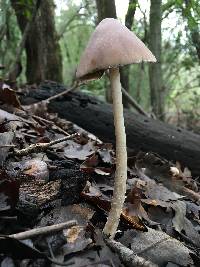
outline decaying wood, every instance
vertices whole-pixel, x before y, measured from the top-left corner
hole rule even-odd
[[[155,152],[169,160],[177,161],[191,169],[193,175],[199,176],[200,172],[200,136],[186,130],[176,127],[167,124],[132,112],[128,110],[124,110],[127,139],[127,145],[130,152],[136,152],[140,150],[149,152],[150,151]],[[112,110],[112,105],[100,101],[95,98],[79,92],[71,93],[50,102],[49,107],[50,111],[58,113],[59,116],[71,121],[97,136],[105,142],[110,142],[114,143],[115,139]],[[53,83],[45,83],[37,89],[20,98],[23,104],[29,104],[38,102],[62,91],[66,87]]]

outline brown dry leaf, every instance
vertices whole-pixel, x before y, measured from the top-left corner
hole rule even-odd
[[[5,169],[0,169],[0,211],[5,211],[10,209],[11,208],[15,207],[18,201],[19,195],[19,189],[20,183],[18,179],[15,179],[11,177],[10,176]]]
[[[1,127],[4,125],[6,125],[8,129],[15,131],[17,127],[22,127],[23,125],[23,119],[18,116],[15,115],[1,109],[0,110],[0,121]]]
[[[123,219],[126,221],[134,228],[145,231],[146,230],[146,226],[144,225],[139,217],[139,215],[144,218],[151,222],[147,214],[141,205],[141,201],[136,198],[137,199],[134,204],[130,203],[125,203],[124,206],[123,210],[121,216],[122,214]],[[109,198],[101,192],[99,188],[89,183],[87,185],[81,194],[84,198],[90,201],[100,208],[104,210],[105,211],[109,211],[111,205],[110,198]],[[129,195],[128,199],[130,200],[132,197],[132,202],[134,197]],[[110,187],[108,187],[108,190],[110,190]]]
[[[97,206],[105,211],[109,211],[110,209],[110,198],[103,194],[99,189],[99,188],[93,185],[92,185],[88,182],[85,188],[81,194],[82,196],[83,197],[88,200],[95,204]]]
[[[149,181],[151,182],[147,182],[146,188],[144,193],[148,200],[149,199],[154,200],[158,201],[158,200],[162,201],[166,201],[177,200],[182,198],[184,197],[180,195],[167,189],[167,188],[160,184],[157,184],[153,181]]]
[[[135,229],[143,231],[146,231],[146,227],[142,222],[140,218],[138,216],[130,215],[130,211],[129,211],[125,208],[123,208],[121,216]]]
[[[105,144],[100,144],[98,145],[99,149],[98,150],[98,154],[100,155],[101,159],[104,163],[113,164],[114,162],[113,156],[114,154],[113,148],[112,144],[108,143],[103,143]]]
[[[75,158],[80,160],[84,160],[89,156],[95,153],[95,149],[94,142],[88,141],[88,143],[83,145],[77,143],[71,140],[70,140],[68,141],[67,142],[68,146],[64,148],[64,153],[65,157],[70,158]]]
[[[182,201],[177,201],[173,203],[172,207],[175,212],[175,215],[172,221],[175,229],[177,231],[181,234],[183,230],[184,232],[184,233],[190,240],[190,241],[198,247],[200,246],[200,235],[198,231],[200,230],[200,227],[196,227],[187,219],[186,214],[186,203]]]
[[[182,169],[181,164],[178,162],[176,162],[176,167],[179,171],[179,176],[189,187],[190,188],[195,191],[198,191],[198,187],[196,183],[192,178],[192,175],[190,170],[189,170],[186,166],[182,172]]]
[[[8,147],[13,144],[14,134],[14,133],[10,131],[8,132],[0,133],[0,164],[2,165],[4,162],[6,158],[11,147]]]
[[[40,102],[24,106],[23,105],[23,109],[30,113],[31,114],[33,114],[41,117],[45,117],[48,112],[48,108],[47,106],[48,102],[44,101],[40,101]]]
[[[141,203],[141,197],[142,191],[136,187],[133,187],[133,188],[129,193],[127,197],[126,202],[124,205],[122,213],[122,215],[128,222],[132,224],[134,228],[141,230],[146,230],[146,226],[142,223],[141,219],[143,218],[148,221],[150,222],[148,215],[144,209]]]
[[[101,175],[110,175],[110,174],[112,170],[111,168],[98,166],[100,162],[99,158],[99,154],[98,156],[96,153],[94,154],[90,157],[88,158],[81,164],[80,169],[85,172],[89,173],[93,173],[94,172]]]
[[[12,106],[16,108],[22,109],[20,102],[17,95],[15,94],[17,93],[8,86],[9,85],[3,84],[0,89],[0,100],[4,103]]]
[[[200,225],[200,206],[196,204],[191,202],[187,202],[187,212],[190,216],[191,214],[194,215],[194,220],[198,221]]]
[[[49,178],[49,171],[46,163],[43,161],[39,159],[35,158],[36,159],[29,160],[24,162],[23,166],[24,168],[23,173],[30,176],[35,177],[33,178],[38,179],[43,180],[47,182]]]
[[[165,266],[169,261],[180,266],[194,266],[194,263],[192,259],[191,254],[193,254],[191,250],[186,247],[183,243],[171,237],[163,232],[148,228],[148,232],[144,232],[133,230],[126,231],[124,235],[119,241],[126,246],[130,246],[133,252],[147,260],[149,260],[159,266]]]

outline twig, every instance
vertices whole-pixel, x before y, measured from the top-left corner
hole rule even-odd
[[[105,238],[105,242],[112,250],[118,254],[125,266],[131,267],[135,266],[140,267],[158,267],[158,265],[151,262],[141,257],[136,254],[131,250],[119,242],[114,241],[116,240]]]
[[[16,145],[11,144],[9,145],[0,145],[0,148],[12,147],[16,147]]]
[[[17,216],[0,216],[0,220],[9,221],[17,221]]]
[[[69,88],[62,92],[52,96],[44,100],[40,101],[34,104],[43,103],[41,102],[45,103],[45,102],[47,103],[51,101],[51,100],[55,100],[57,98],[61,96],[63,96],[74,90],[82,84],[80,82],[76,82],[72,85],[73,86]]]
[[[33,144],[26,148],[19,150],[14,149],[13,155],[18,156],[25,156],[31,153],[38,153],[42,152],[46,150],[51,146],[55,145],[55,144],[63,142],[73,138],[79,135],[76,133],[53,141],[52,141],[48,143],[41,143]]]
[[[149,117],[148,113],[146,113],[140,105],[135,101],[133,97],[129,96],[131,95],[129,94],[128,93],[122,86],[121,90],[122,88],[122,93],[127,100],[139,113],[148,117]]]
[[[38,235],[45,235],[56,232],[60,231],[64,229],[69,228],[73,226],[77,225],[77,221],[73,220],[66,222],[49,226],[48,226],[37,228],[30,230],[22,232],[15,234],[9,235],[10,238],[14,238],[20,240],[26,239],[34,237]]]
[[[33,118],[37,120],[39,120],[43,122],[47,123],[53,126],[59,131],[67,136],[71,135],[68,133],[60,127],[55,124],[54,122],[43,118],[36,115],[32,115]]]

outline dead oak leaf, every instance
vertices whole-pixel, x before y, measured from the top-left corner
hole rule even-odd
[[[8,85],[4,84],[3,84],[0,89],[0,100],[4,103],[20,109],[22,108],[19,100],[17,95],[15,91],[11,89]]]
[[[67,147],[64,148],[64,153],[65,157],[70,158],[75,158],[80,160],[84,160],[89,156],[95,153],[95,151],[94,142],[89,142],[86,144],[82,145],[75,142],[71,140],[70,140],[66,142],[68,143]]]
[[[112,169],[107,167],[97,166],[100,164],[99,155],[95,153],[90,157],[89,157],[81,164],[80,169],[85,172],[88,173],[92,173],[94,172],[100,175],[110,175]]]

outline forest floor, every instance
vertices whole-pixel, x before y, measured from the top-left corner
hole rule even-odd
[[[135,156],[128,159],[127,196],[121,216],[120,224],[115,239],[118,245],[105,243],[102,232],[110,206],[113,189],[113,181],[115,170],[115,151],[111,143],[104,143],[95,136],[71,122],[60,118],[55,114],[49,113],[46,102],[22,107],[15,92],[5,84],[1,84],[0,93],[1,104],[0,115],[0,160],[3,164],[0,170],[0,255],[1,267],[26,266],[159,266],[200,266],[200,206],[199,183],[187,167],[183,168],[179,162],[174,165],[157,154],[140,152]],[[165,168],[165,173],[153,175],[139,164],[144,159],[153,161],[158,165],[163,164]]]

